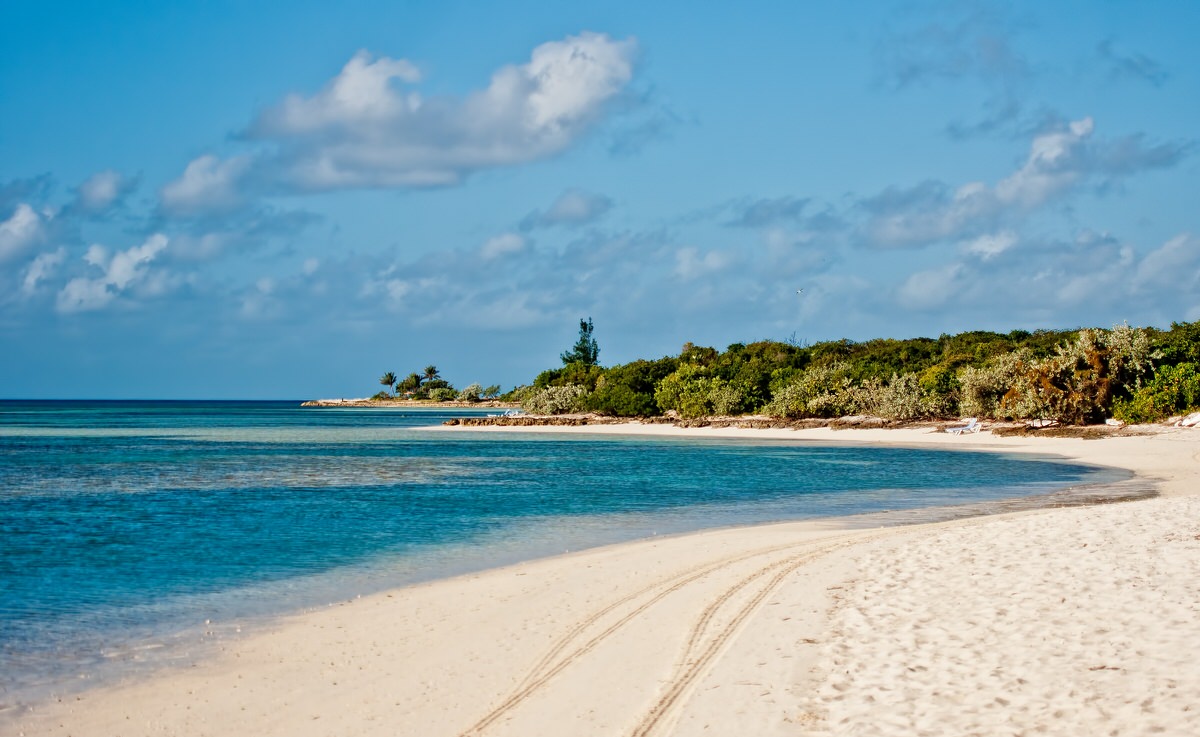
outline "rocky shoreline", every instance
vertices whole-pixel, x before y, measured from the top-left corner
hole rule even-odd
[[[589,413],[584,414],[499,416],[454,418],[443,421],[443,425],[465,427],[571,427],[633,424],[650,425],[670,425],[681,428],[750,429],[777,429],[806,430],[820,428],[835,430],[866,429],[924,429],[930,432],[945,432],[947,428],[962,426],[962,420],[924,421],[901,421],[862,415],[828,419],[815,418],[791,420],[760,416],[732,417],[680,418],[669,416],[639,417],[613,417]],[[997,436],[1071,437],[1087,439],[1148,434],[1153,431],[1147,426],[1067,426],[1053,425],[1038,427],[1018,422],[983,422],[979,427]]]
[[[408,408],[412,409],[427,408],[479,408],[516,409],[520,407],[519,403],[486,400],[477,402],[459,401],[401,400],[378,400],[366,398],[355,398],[351,399],[320,399],[301,402],[301,407],[332,408],[343,408],[347,407],[364,408]]]

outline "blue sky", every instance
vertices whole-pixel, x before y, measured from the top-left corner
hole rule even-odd
[[[686,3],[561,3],[351,2],[339,3],[4,3],[0,14],[0,397],[295,398],[368,395],[384,370],[408,373],[433,362],[455,384],[525,384],[573,342],[580,317],[593,317],[603,364],[674,354],[685,341],[722,347],[738,341],[931,336],[964,330],[1168,324],[1200,319],[1200,71],[1199,4],[1114,2],[746,3],[718,8]]]

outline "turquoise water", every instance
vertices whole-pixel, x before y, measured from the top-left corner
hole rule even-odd
[[[607,542],[708,527],[961,503],[1044,492],[1057,487],[1105,480],[1094,468],[991,454],[815,445],[792,442],[742,442],[429,431],[427,427],[470,411],[303,409],[295,402],[8,402],[0,402],[0,663],[0,704],[102,672],[107,664],[141,659],[148,650],[182,654],[214,629],[408,583]]]

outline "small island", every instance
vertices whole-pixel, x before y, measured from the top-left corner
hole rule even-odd
[[[377,408],[418,407],[482,407],[513,408],[520,407],[519,403],[498,399],[500,385],[483,386],[474,382],[460,391],[441,376],[436,366],[431,364],[425,367],[422,372],[413,372],[401,380],[393,371],[385,372],[378,381],[385,389],[370,397],[358,398],[319,399],[303,402],[301,407],[373,407]]]

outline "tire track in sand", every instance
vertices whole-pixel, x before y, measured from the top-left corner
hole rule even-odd
[[[756,611],[764,600],[790,575],[800,567],[832,552],[873,538],[861,537],[854,540],[824,546],[772,563],[742,579],[727,589],[703,611],[690,633],[684,656],[674,675],[669,681],[665,692],[642,720],[630,733],[631,737],[646,737],[654,732],[657,727],[664,724],[666,718],[688,689],[703,673],[744,622]],[[715,636],[705,642],[704,634],[718,613],[734,596],[773,571],[777,571],[754,595],[741,606]]]
[[[683,571],[659,580],[614,601],[581,620],[557,640],[530,670],[510,695],[470,727],[461,733],[462,737],[479,735],[506,714],[516,708],[555,676],[599,645],[647,610],[671,594],[713,573],[753,558],[813,545],[813,541],[784,544],[755,550]],[[767,565],[742,579],[721,594],[715,602],[707,607],[689,637],[687,652],[691,651],[717,611],[739,591],[781,566],[788,566],[780,580],[804,562],[863,538],[859,535],[843,535],[801,556],[793,556]],[[565,652],[590,629],[621,607],[648,595],[647,599],[602,630],[569,652]],[[760,602],[779,582],[775,582],[761,593]],[[798,558],[803,558],[802,562],[793,562]],[[742,619],[750,614],[746,611]],[[719,649],[720,642],[713,649]]]

